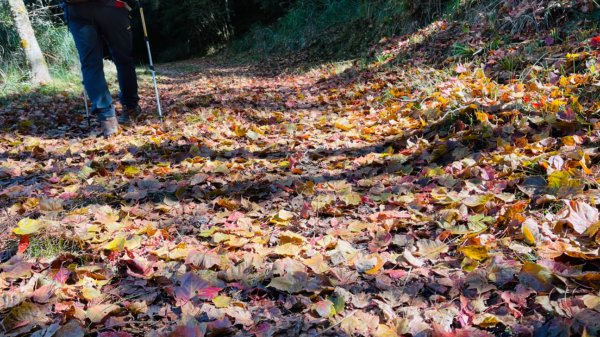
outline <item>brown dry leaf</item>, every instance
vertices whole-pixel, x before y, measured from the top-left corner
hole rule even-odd
[[[379,273],[385,263],[385,260],[381,258],[380,254],[372,254],[374,255],[365,256],[361,258],[357,258],[355,262],[355,267],[358,272],[363,273],[370,275],[374,275]]]
[[[41,211],[44,212],[58,212],[63,210],[63,201],[60,199],[42,199],[40,202],[39,206]]]
[[[49,321],[48,314],[49,307],[26,301],[17,306],[12,308],[4,317],[1,323],[5,330],[5,331],[9,331],[17,327],[32,324],[44,324]]]
[[[417,242],[418,252],[420,257],[428,259],[432,261],[438,258],[440,254],[447,253],[449,249],[448,245],[440,241],[436,240],[437,241],[431,240],[420,240]]]
[[[383,324],[379,324],[376,331],[375,331],[373,336],[376,337],[398,337],[400,336],[396,330],[391,327],[388,326]]]
[[[215,266],[219,266],[221,263],[221,256],[217,255],[217,254],[201,252],[201,251],[192,250],[187,255],[185,263],[194,265],[202,269],[210,269]]]
[[[588,309],[593,309],[595,310],[600,309],[600,296],[589,294],[582,296],[582,299],[584,303]]]
[[[322,254],[318,253],[314,255],[311,258],[302,260],[304,264],[317,274],[323,274],[329,271],[329,267]]]
[[[268,286],[282,291],[294,294],[303,291],[307,291],[306,285],[309,280],[308,274],[301,272],[292,272],[294,273],[289,273],[282,277],[276,277],[272,279]]]
[[[298,254],[302,251],[302,247],[299,246],[292,243],[287,243],[282,245],[278,246],[274,249],[274,253],[285,256],[298,256]]]
[[[578,234],[583,234],[591,226],[595,224],[599,221],[599,212],[597,208],[591,206],[584,202],[572,200],[568,201],[565,201],[565,207],[558,215],[563,221],[571,225]]]
[[[272,272],[276,275],[284,275],[287,273],[302,272],[306,272],[305,266],[300,262],[294,259],[288,257],[284,257],[286,258],[276,260],[273,264]]]
[[[530,261],[526,261],[523,265],[521,270],[519,274],[519,279],[520,283],[533,289],[539,292],[546,292],[550,291],[556,287],[554,286],[559,284],[559,280],[555,277],[553,273],[544,267]]]
[[[584,273],[574,276],[575,279],[588,285],[596,290],[600,290],[600,272],[584,272]]]
[[[81,337],[85,336],[85,331],[83,327],[75,319],[71,319],[68,323],[58,329],[55,335],[55,336],[68,337]]]
[[[98,323],[104,320],[107,316],[121,308],[115,304],[100,304],[91,307],[86,310],[86,317],[93,323]]]
[[[306,238],[303,237],[303,236],[293,232],[289,231],[285,231],[279,235],[280,240],[281,244],[285,244],[290,243],[298,245],[302,245],[306,242]]]
[[[18,305],[25,300],[25,297],[20,293],[22,292],[14,291],[8,291],[0,293],[0,312],[3,312]]]
[[[405,250],[402,255],[404,258],[411,266],[416,267],[423,267],[425,263],[424,261],[420,259],[415,257],[410,251],[406,250]]]

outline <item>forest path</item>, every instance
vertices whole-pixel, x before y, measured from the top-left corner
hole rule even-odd
[[[596,103],[585,96],[575,96],[580,88],[593,90],[598,77],[575,72],[558,81],[496,83],[470,63],[449,67],[383,62],[323,66],[307,72],[275,74],[268,66],[231,65],[203,59],[159,66],[160,91],[166,117],[163,125],[152,112],[156,108],[147,76],[141,89],[146,117],[109,140],[91,134],[76,95],[36,96],[16,100],[0,110],[0,119],[5,128],[0,137],[0,199],[3,242],[0,307],[6,335],[59,328],[104,333],[100,336],[157,335],[196,336],[226,333],[259,336],[331,335],[398,336],[403,334],[484,336],[566,329],[598,333],[598,210],[597,122],[590,117]],[[556,318],[545,316],[554,309]]]

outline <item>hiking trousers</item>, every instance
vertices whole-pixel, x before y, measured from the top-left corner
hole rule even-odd
[[[65,14],[69,29],[73,36],[80,59],[84,85],[92,103],[92,110],[100,122],[115,116],[115,110],[105,77],[103,67],[104,43],[108,45],[111,57],[116,66],[120,92],[119,98],[122,105],[126,108],[136,108],[139,100],[137,79],[132,51],[132,33],[128,9],[95,3],[83,3],[79,4],[65,5]]]

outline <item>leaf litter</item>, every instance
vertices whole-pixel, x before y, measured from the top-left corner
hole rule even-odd
[[[594,40],[546,47],[562,61],[545,69],[531,63],[524,78],[507,79],[497,60],[511,45],[488,52],[486,66],[441,55],[438,43],[452,43],[451,37],[467,39],[468,33],[456,34],[456,23],[439,22],[412,35],[381,42],[380,52],[398,57],[412,49],[410,64],[377,61],[344,75],[325,65],[305,72],[274,72],[266,66],[238,67],[207,59],[161,66],[161,91],[170,115],[163,126],[152,116],[110,140],[90,136],[85,120],[77,112],[77,99],[68,95],[14,102],[0,108],[3,131],[0,137],[0,179],[4,250],[0,267],[0,327],[3,335],[134,336],[281,336],[285,335],[376,336],[537,336],[598,335],[600,276],[598,246],[600,238],[598,171],[600,54]],[[77,251],[33,256],[35,237],[76,242]],[[151,93],[145,86],[145,105],[152,111]],[[189,63],[199,72],[187,73],[180,69]],[[416,47],[410,41],[430,38]],[[430,66],[434,60],[446,60],[438,67]]]

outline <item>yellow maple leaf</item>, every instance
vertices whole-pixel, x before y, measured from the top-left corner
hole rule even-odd
[[[124,236],[119,236],[104,246],[104,250],[120,251],[124,249],[126,242],[126,240]]]
[[[487,248],[485,246],[477,245],[473,245],[469,246],[466,246],[459,249],[459,252],[463,253],[465,256],[471,259],[479,261],[482,261],[488,258],[489,256]]]
[[[17,225],[18,227],[14,229],[13,228],[13,233],[17,234],[18,235],[27,235],[39,232],[41,229],[45,227],[45,224],[39,220],[38,220],[27,218],[20,220]]]

